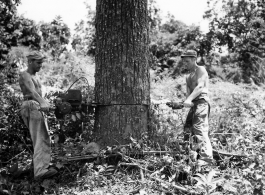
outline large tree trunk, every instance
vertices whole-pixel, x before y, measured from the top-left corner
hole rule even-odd
[[[149,43],[148,29],[147,0],[97,0],[96,15],[96,53],[95,58],[96,62],[95,85],[95,99],[98,104],[96,111],[95,127],[96,141],[102,146],[128,143],[130,136],[137,139],[141,138],[142,133],[147,132],[148,124],[148,112],[150,100],[150,82],[148,58],[149,58],[148,41]]]

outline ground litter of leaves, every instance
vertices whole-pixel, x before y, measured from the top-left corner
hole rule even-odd
[[[33,173],[31,161],[31,155],[24,151],[13,159],[9,165],[1,168],[0,190],[1,194],[23,195],[40,194],[93,195],[136,194],[140,195],[163,194],[167,195],[172,194],[238,194],[238,187],[246,186],[246,193],[251,191],[247,188],[259,189],[258,194],[262,194],[262,183],[264,163],[264,158],[261,156],[254,161],[250,160],[243,155],[225,155],[219,154],[223,159],[218,158],[215,154],[216,161],[212,164],[207,166],[201,166],[197,164],[196,151],[191,151],[187,154],[181,150],[183,145],[177,143],[179,151],[161,147],[161,151],[153,150],[144,143],[140,143],[132,138],[132,143],[127,145],[108,147],[98,152],[96,148],[83,151],[89,147],[76,147],[71,140],[65,144],[71,143],[72,148],[66,145],[61,146],[53,149],[53,161],[54,165],[59,172],[54,178],[37,181],[33,179]],[[251,177],[253,182],[242,184],[243,180],[239,175],[243,175]]]

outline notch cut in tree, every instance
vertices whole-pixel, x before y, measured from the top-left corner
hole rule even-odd
[[[116,145],[128,143],[130,136],[139,140],[143,133],[147,132],[148,126],[148,114],[150,99],[150,92],[149,55],[148,42],[149,44],[148,24],[147,0],[97,0],[96,13],[96,51],[95,58],[96,62],[95,81],[95,100],[98,105],[96,109],[95,128],[95,139],[101,146],[112,145]]]

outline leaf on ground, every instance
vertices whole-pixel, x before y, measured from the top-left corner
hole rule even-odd
[[[56,163],[56,167],[59,169],[61,169],[64,165],[60,163]]]
[[[84,148],[82,152],[82,154],[89,153],[97,153],[95,154],[99,153],[100,149],[100,147],[97,143],[93,142],[90,142],[92,143],[88,143],[85,147],[84,145]]]
[[[141,189],[139,192],[140,195],[147,195],[147,192],[145,190]]]
[[[232,192],[237,193],[237,187],[236,189],[233,185],[233,182],[229,181],[227,181],[223,186],[224,190],[226,190]]]
[[[41,186],[46,189],[48,189],[51,185],[53,182],[54,184],[54,180],[46,179],[42,182]]]
[[[74,121],[75,123],[76,119],[76,116],[72,114],[71,117],[72,121]]]
[[[13,173],[17,172],[18,168],[18,163],[15,163],[14,166],[13,164],[9,170],[9,172],[13,174]]]
[[[76,117],[79,119],[81,119],[81,114],[80,113],[76,113]]]
[[[213,192],[215,193],[211,193],[211,195],[222,195],[224,193],[218,192]]]

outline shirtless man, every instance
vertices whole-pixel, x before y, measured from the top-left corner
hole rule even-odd
[[[41,53],[37,51],[33,51],[27,56],[28,60],[28,68],[20,74],[19,79],[19,83],[24,97],[24,101],[21,107],[20,113],[22,117],[24,122],[29,129],[31,137],[33,144],[34,152],[33,156],[34,176],[37,179],[46,178],[54,176],[58,172],[53,168],[49,167],[50,165],[51,157],[50,138],[48,132],[48,127],[46,119],[44,116],[43,111],[49,111],[50,105],[42,96],[41,85],[36,73],[40,71],[43,61],[45,57]]]
[[[208,78],[208,74],[204,66],[198,66],[196,62],[197,56],[196,51],[192,50],[187,50],[181,57],[183,61],[187,67],[190,73],[186,79],[186,83],[187,89],[186,99],[184,102],[184,107],[190,107],[184,127],[184,140],[188,143],[192,135],[194,142],[193,149],[199,151],[199,163],[204,164],[211,163],[213,158],[211,142],[208,136],[209,127],[208,123],[208,119],[210,111],[209,99],[208,94],[208,87],[209,83]],[[169,106],[174,108],[174,104]]]

